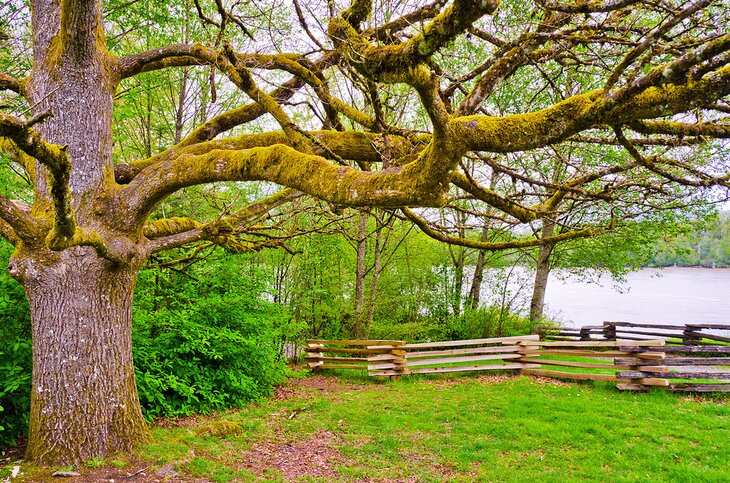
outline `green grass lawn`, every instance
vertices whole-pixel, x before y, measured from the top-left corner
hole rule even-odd
[[[154,476],[157,468],[172,469],[182,481],[524,481],[730,481],[730,403],[719,397],[689,397],[655,390],[647,393],[618,392],[613,385],[604,383],[564,383],[526,377],[498,376],[406,377],[394,383],[364,377],[328,375],[307,378],[280,389],[277,397],[228,413],[173,422],[153,427],[154,443],[140,449],[137,455],[106,462],[123,473],[152,465],[145,474]],[[101,469],[81,468],[82,473]]]

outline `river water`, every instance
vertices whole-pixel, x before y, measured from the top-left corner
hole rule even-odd
[[[621,286],[621,292],[615,289],[615,283],[608,277],[602,277],[601,285],[582,282],[572,278],[561,280],[555,275],[551,275],[546,294],[546,314],[563,322],[567,326],[597,325],[605,321],[624,321],[638,323],[674,324],[697,323],[730,324],[730,269],[688,268],[666,268],[662,269],[645,269],[629,274],[626,283]]]

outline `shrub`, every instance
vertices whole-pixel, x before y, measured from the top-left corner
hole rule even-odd
[[[21,286],[3,272],[0,276],[0,447],[14,445],[17,436],[27,432],[30,403],[32,356],[30,337],[30,320],[28,303]],[[7,245],[0,243],[0,266],[7,266],[10,250]]]
[[[279,346],[282,336],[281,328],[289,318],[280,306],[265,301],[255,286],[246,278],[234,272],[230,264],[216,267],[218,274],[200,280],[186,279],[167,280],[168,284],[161,287],[159,277],[155,279],[156,288],[154,297],[146,284],[151,281],[141,278],[140,293],[144,295],[135,309],[133,321],[133,348],[138,389],[144,412],[148,418],[164,416],[181,416],[240,406],[270,393],[272,386],[284,379],[287,369],[279,354]]]

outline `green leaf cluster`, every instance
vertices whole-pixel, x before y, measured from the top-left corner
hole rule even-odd
[[[0,278],[0,447],[16,444],[16,436],[26,431],[30,406],[31,371],[32,357],[30,338],[30,320],[28,303],[21,286],[4,273]],[[0,240],[0,266],[6,266],[12,249],[8,245]]]
[[[232,257],[226,257],[189,271],[187,276],[152,270],[142,272],[137,291],[139,298],[133,315],[133,350],[138,389],[144,412],[149,419],[164,416],[181,416],[240,406],[270,393],[272,385],[281,382],[288,371],[279,356],[282,333],[286,331],[288,315],[280,306],[263,299],[263,287],[254,274],[240,273],[247,266]]]

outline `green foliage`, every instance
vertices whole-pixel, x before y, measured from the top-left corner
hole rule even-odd
[[[30,405],[31,371],[32,357],[30,338],[30,324],[28,303],[21,286],[3,272],[0,276],[0,447],[15,444],[15,437],[27,431],[28,417]],[[6,267],[12,248],[0,240],[0,267]]]
[[[272,385],[282,380],[287,369],[279,357],[279,342],[288,317],[281,307],[263,300],[261,288],[254,279],[238,272],[240,260],[229,257],[190,272],[190,277],[198,275],[199,279],[163,273],[155,270],[144,272],[140,277],[138,288],[139,300],[134,312],[133,343],[135,366],[141,403],[147,417],[180,416],[239,406],[250,400],[269,394]]]
[[[448,316],[442,319],[423,316],[409,322],[395,323],[379,321],[374,323],[371,329],[370,337],[376,339],[404,340],[410,342],[450,340],[459,340],[500,337],[531,334],[537,323],[516,312],[511,312],[497,305],[493,305],[476,309],[466,308],[461,314]]]

